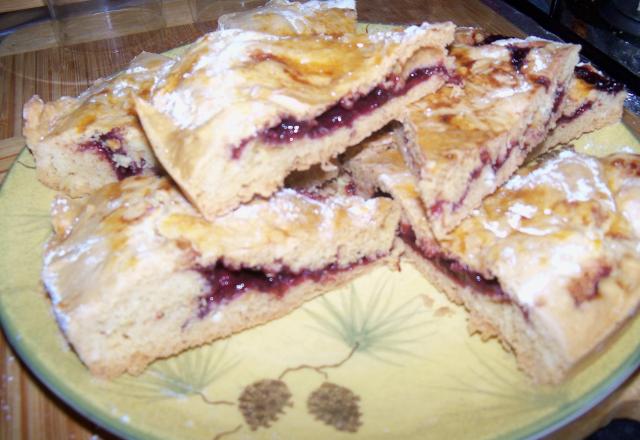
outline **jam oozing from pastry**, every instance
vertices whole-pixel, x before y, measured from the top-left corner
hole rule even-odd
[[[366,257],[349,265],[340,268],[336,263],[330,264],[319,270],[303,270],[295,273],[286,267],[278,272],[270,273],[257,269],[247,268],[236,269],[228,267],[220,262],[213,265],[204,267],[200,266],[193,268],[206,279],[208,286],[208,291],[199,298],[198,317],[203,318],[217,305],[235,299],[248,290],[254,290],[280,298],[290,289],[306,281],[312,281],[318,283],[328,281],[336,274],[350,270],[357,266],[368,264],[374,260]]]
[[[415,233],[409,225],[402,224],[400,228],[400,236],[405,243],[422,256],[427,259],[441,271],[460,286],[468,286],[474,289],[475,292],[489,296],[498,301],[510,301],[508,297],[496,279],[486,279],[480,274],[469,269],[466,265],[455,259],[445,256],[440,252],[434,249],[424,249],[418,243]]]
[[[450,76],[443,64],[417,69],[409,74],[405,81],[396,76],[388,78],[365,95],[349,100],[342,100],[312,120],[299,121],[291,118],[283,118],[279,124],[258,133],[257,137],[263,142],[276,145],[290,143],[298,139],[305,137],[313,139],[321,138],[342,127],[351,127],[355,120],[360,117],[368,114],[381,107],[394,98],[404,95],[414,87],[435,75]],[[238,159],[247,144],[252,138],[243,141],[232,149],[232,159]]]
[[[622,91],[624,87],[623,84],[604,76],[587,65],[580,65],[575,67],[574,73],[576,77],[586,82],[591,85],[596,89],[611,94],[616,94]]]
[[[593,105],[593,101],[587,101],[576,109],[574,112],[568,115],[563,115],[558,119],[557,124],[559,125],[568,123],[572,121],[580,116],[587,111],[590,110]]]
[[[345,194],[349,196],[353,196],[357,195],[357,187],[354,181],[350,180],[345,186],[344,188]]]
[[[141,159],[139,164],[132,159],[127,167],[123,166],[116,161],[115,155],[128,156],[123,146],[123,139],[119,129],[115,128],[98,136],[94,136],[88,141],[79,145],[79,150],[83,152],[86,151],[93,151],[109,162],[118,180],[122,180],[128,177],[141,174],[145,164],[145,160]],[[112,148],[115,144],[116,148]]]
[[[491,44],[497,41],[512,38],[504,35],[498,34],[491,34],[493,35],[488,35],[484,40],[480,42],[475,44],[476,46],[483,45]]]
[[[531,49],[530,47],[521,47],[510,45],[507,46],[507,48],[510,52],[511,58],[511,63],[514,68],[517,72],[521,72],[521,70],[524,65],[526,58],[529,53]]]

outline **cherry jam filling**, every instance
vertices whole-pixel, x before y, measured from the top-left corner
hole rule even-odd
[[[496,279],[486,279],[480,274],[472,270],[458,260],[446,256],[439,251],[434,249],[428,249],[417,242],[417,238],[412,228],[406,224],[401,224],[399,237],[415,251],[428,260],[450,279],[460,286],[467,286],[473,288],[474,292],[491,297],[493,299],[502,302],[509,302],[510,300]]]
[[[499,34],[493,34],[489,35],[485,38],[481,42],[474,44],[475,46],[486,45],[491,44],[497,41],[507,39],[514,38],[512,37],[511,37]]]
[[[517,72],[521,72],[521,70],[524,65],[527,56],[532,48],[526,47],[520,47],[512,45],[508,45],[505,47],[509,50],[511,57],[510,61],[512,65]]]
[[[558,119],[557,124],[560,125],[568,123],[572,121],[577,118],[590,109],[593,105],[593,101],[588,101],[576,109],[572,114],[568,115],[563,115]]]
[[[340,128],[351,127],[356,119],[370,113],[386,104],[389,100],[404,95],[414,87],[436,74],[449,76],[448,72],[442,64],[428,67],[416,69],[409,74],[403,82],[398,76],[387,77],[384,82],[375,87],[368,93],[355,99],[344,99],[339,102],[314,119],[301,121],[288,117],[283,118],[279,124],[259,132],[256,137],[265,143],[276,145],[287,144],[304,137],[315,139],[325,136]],[[236,146],[232,148],[232,158],[237,159],[241,156],[242,152],[253,137],[242,141]]]
[[[141,174],[144,168],[145,160],[141,159],[139,164],[135,161],[131,160],[129,165],[125,167],[118,163],[115,159],[115,155],[128,156],[123,146],[124,141],[121,132],[117,127],[107,132],[97,136],[94,136],[88,141],[79,145],[79,150],[83,152],[86,151],[93,151],[109,162],[118,180],[122,180],[128,177]],[[109,147],[108,143],[117,143],[118,147],[114,149]]]
[[[453,209],[454,211],[461,207],[469,193],[471,184],[480,177],[484,168],[490,164],[494,175],[510,157],[513,151],[520,145],[518,142],[512,141],[505,154],[494,162],[486,149],[483,149],[480,155],[481,162],[477,167],[473,169],[468,180],[468,184],[460,198],[456,201],[452,203],[444,200],[438,200],[428,207],[428,209],[431,215],[441,215],[443,212],[445,204],[453,204]]]
[[[580,65],[575,67],[574,73],[576,77],[588,83],[598,90],[611,94],[615,94],[621,92],[624,88],[623,84],[604,76],[586,65]]]
[[[240,296],[249,289],[282,298],[290,288],[294,287],[306,281],[321,282],[329,281],[337,274],[348,271],[356,267],[371,263],[375,260],[365,257],[347,266],[341,267],[334,263],[317,270],[305,270],[294,272],[286,267],[276,273],[268,273],[262,270],[254,268],[243,268],[237,269],[226,266],[221,262],[208,266],[198,266],[194,268],[208,283],[208,291],[199,297],[198,318],[202,319],[216,306],[230,301]]]
[[[561,105],[564,100],[565,95],[565,91],[564,87],[558,87],[556,90],[552,109],[552,113],[557,113],[557,112],[560,108]]]

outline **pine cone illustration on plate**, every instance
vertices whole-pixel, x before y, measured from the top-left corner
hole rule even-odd
[[[317,389],[310,394],[307,403],[309,413],[313,415],[316,419],[334,427],[338,430],[343,431],[356,432],[359,428],[361,424],[359,403],[360,397],[358,396],[348,388],[327,382],[325,382]]]
[[[277,421],[279,414],[284,414],[284,406],[292,407],[291,398],[292,396],[286,384],[279,380],[263,379],[245,387],[239,398],[239,408],[245,420],[253,431],[260,427],[269,427],[271,423]]]

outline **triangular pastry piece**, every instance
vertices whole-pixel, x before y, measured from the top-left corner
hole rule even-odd
[[[161,72],[173,63],[173,59],[150,53],[142,53],[134,59],[126,69],[110,77],[98,80],[91,87],[76,98],[66,96],[46,104],[37,96],[32,97],[25,105],[23,114],[25,122],[23,131],[27,145],[35,159],[38,179],[45,185],[75,197],[88,194],[104,185],[134,175],[155,173],[159,166],[151,149],[134,110],[133,96],[146,96]]]
[[[558,145],[565,145],[585,133],[591,132],[619,121],[622,117],[623,107],[627,94],[622,84],[608,77],[590,64],[580,63],[575,68],[571,82],[564,94],[555,126],[538,150],[540,154]]]
[[[434,246],[423,248],[407,224],[402,229],[402,236],[407,246],[406,253],[426,277],[456,302],[462,302],[470,313],[470,329],[487,337],[496,336],[515,353],[519,366],[538,383],[556,383],[564,379],[580,361],[598,349],[604,340],[636,313],[640,299],[640,155],[619,154],[598,158],[566,150],[525,166],[494,194],[486,198],[480,208]]]
[[[268,196],[279,188],[288,174],[327,161],[399,116],[407,104],[439,88],[449,79],[450,62],[445,47],[453,40],[454,24],[448,23],[410,27],[401,32],[388,32],[369,35],[319,36],[276,36],[248,31],[230,30],[211,33],[198,40],[154,90],[148,100],[137,100],[137,110],[158,159],[184,192],[207,218],[212,219],[259,195]]]
[[[593,352],[638,309],[640,299],[640,156],[636,154],[618,154],[597,158],[567,150],[545,155],[522,168],[455,229],[437,241],[432,237],[415,179],[406,166],[393,140],[391,130],[376,135],[349,152],[344,167],[360,190],[371,193],[382,191],[391,195],[402,211],[399,237],[405,245],[405,254],[421,272],[453,301],[464,305],[470,312],[470,332],[479,332],[485,337],[497,336],[516,355],[519,366],[537,382],[558,382],[564,379],[579,362]]]
[[[622,84],[607,76],[592,65],[587,63],[577,63],[573,75],[566,89],[559,89],[559,105],[554,126],[543,143],[536,148],[532,155],[539,155],[557,146],[564,145],[577,138],[582,134],[594,131],[619,121],[622,117],[624,101],[627,94]],[[455,42],[463,44],[478,46],[510,38],[502,35],[491,34],[480,28],[466,28],[458,27],[455,33]]]
[[[418,188],[434,233],[436,237],[446,234],[479,205],[482,199],[496,190],[524,161],[533,148],[543,141],[557,118],[562,91],[567,87],[578,58],[578,46],[561,44],[535,39],[520,40],[510,39],[479,46],[453,45],[450,52],[456,59],[459,86],[447,86],[411,105],[398,134],[398,142],[411,169],[418,180]]]

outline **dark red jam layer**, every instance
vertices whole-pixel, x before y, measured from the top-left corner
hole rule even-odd
[[[552,112],[553,114],[557,113],[560,108],[560,107],[564,100],[565,95],[565,91],[564,87],[560,86],[556,89],[556,90],[553,103]]]
[[[484,40],[480,42],[475,44],[477,46],[491,44],[497,41],[505,39],[513,38],[514,37],[510,37],[499,34],[491,34],[493,35],[488,35]]]
[[[92,151],[99,155],[104,159],[109,162],[118,180],[122,180],[128,177],[141,174],[144,168],[145,160],[141,159],[139,164],[132,160],[127,167],[120,166],[114,158],[115,155],[127,155],[126,151],[123,145],[124,141],[119,129],[115,128],[98,136],[94,136],[88,141],[79,146],[79,151]],[[118,146],[115,150],[111,148],[106,144],[109,142],[117,142]]]
[[[402,240],[418,253],[433,264],[443,273],[460,286],[473,288],[475,292],[489,296],[495,300],[504,301],[510,301],[508,296],[505,293],[496,279],[486,279],[480,274],[469,269],[466,265],[455,259],[446,256],[440,252],[433,249],[423,249],[418,243],[415,233],[409,225],[402,224],[400,228],[400,236]]]
[[[604,76],[586,65],[575,66],[574,73],[576,77],[588,83],[598,90],[611,94],[616,94],[622,91],[624,88],[623,84]]]
[[[504,156],[497,158],[495,162],[491,159],[490,153],[485,149],[481,150],[480,157],[481,163],[474,169],[472,171],[468,180],[468,184],[459,200],[453,203],[453,211],[457,210],[464,202],[470,190],[472,182],[478,179],[482,173],[483,169],[490,164],[493,172],[496,173],[510,157],[512,153],[520,144],[516,141],[512,141]],[[440,199],[427,208],[432,215],[441,215],[445,204],[450,202],[449,202]],[[528,145],[524,145],[523,148],[528,148]]]
[[[365,258],[344,267],[338,267],[335,263],[318,270],[303,270],[299,272],[294,272],[285,267],[281,271],[274,273],[267,273],[259,269],[244,268],[236,269],[225,266],[222,261],[210,266],[202,267],[200,266],[193,268],[206,279],[210,290],[200,297],[198,312],[198,317],[203,318],[217,305],[228,302],[240,296],[248,290],[254,290],[280,298],[290,289],[306,281],[323,282],[330,280],[336,274],[348,271],[357,266],[365,265],[374,261],[373,259]]]
[[[529,53],[531,49],[528,47],[520,47],[512,45],[506,45],[507,49],[510,51],[511,59],[511,63],[514,68],[517,72],[521,72],[521,70],[524,65],[526,58]]]
[[[513,45],[507,45],[506,48],[510,51],[511,57],[511,63],[516,71],[520,72],[531,49],[532,48],[526,47],[520,47]],[[476,46],[485,45],[491,44],[497,41],[511,38],[513,38],[498,34],[488,35],[483,41],[475,44]],[[541,80],[544,84],[546,78]]]
[[[417,85],[427,80],[433,75],[438,74],[449,77],[449,73],[443,65],[417,69],[411,72],[403,82],[398,75],[388,78],[382,83],[372,89],[368,94],[352,99],[344,99],[314,119],[305,121],[299,121],[285,116],[279,124],[258,133],[257,137],[263,142],[276,145],[290,143],[298,139],[305,137],[313,139],[321,138],[342,127],[351,127],[354,121],[361,116],[366,115],[381,107],[392,99],[404,95]],[[237,146],[232,149],[232,159],[238,159],[247,144],[252,138],[243,141]]]
[[[587,101],[575,110],[572,114],[568,115],[563,115],[558,119],[557,124],[560,125],[568,123],[572,121],[577,118],[590,109],[593,105],[593,101]]]

